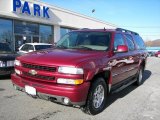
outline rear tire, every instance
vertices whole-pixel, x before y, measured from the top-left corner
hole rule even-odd
[[[138,72],[137,78],[136,85],[140,86],[143,82],[143,70],[144,72],[143,67],[140,67],[139,71]]]
[[[103,78],[96,78],[92,85],[91,86],[88,96],[88,98],[86,102],[86,104],[82,109],[82,111],[86,113],[91,115],[95,115],[101,112],[105,109],[106,105],[107,91],[107,87],[106,83]]]

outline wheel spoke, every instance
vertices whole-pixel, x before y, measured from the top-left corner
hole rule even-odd
[[[139,75],[139,82],[143,81],[142,80],[142,70],[140,70]]]
[[[104,89],[102,85],[98,85],[95,90],[93,96],[94,94],[93,100],[93,104],[95,108],[99,108],[101,105],[104,99]]]

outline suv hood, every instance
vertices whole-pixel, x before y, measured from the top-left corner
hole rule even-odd
[[[88,51],[84,50],[68,49],[52,49],[41,51],[40,51],[27,54],[23,55],[17,58],[20,60],[20,61],[29,63],[45,65],[62,66],[66,66],[64,65],[71,66],[75,66],[80,63],[87,60],[92,59],[96,59],[98,58],[106,52],[100,51]]]

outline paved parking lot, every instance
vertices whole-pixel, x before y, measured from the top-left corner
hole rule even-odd
[[[6,77],[0,78],[0,120],[159,120],[160,118],[160,103],[159,105],[160,99],[160,58],[159,58],[152,57],[148,59],[148,63],[144,74],[144,83],[142,86],[138,87],[132,85],[118,93],[116,93],[108,97],[107,104],[108,102],[107,108],[101,113],[95,116],[91,116],[84,113],[78,108],[68,107],[58,104],[43,100],[39,99],[34,99],[28,96],[24,93],[14,90],[12,86],[11,81],[9,77]]]

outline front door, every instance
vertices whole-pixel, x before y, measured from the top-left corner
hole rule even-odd
[[[114,54],[112,61],[111,59],[110,64],[112,67],[112,83],[113,85],[118,83],[127,78],[127,75],[125,73],[127,69],[128,65],[127,63],[126,65],[127,55],[129,53],[115,53],[115,56]],[[123,35],[120,33],[116,34],[115,33],[114,42],[114,50],[116,50],[118,45],[125,45],[125,43]]]

